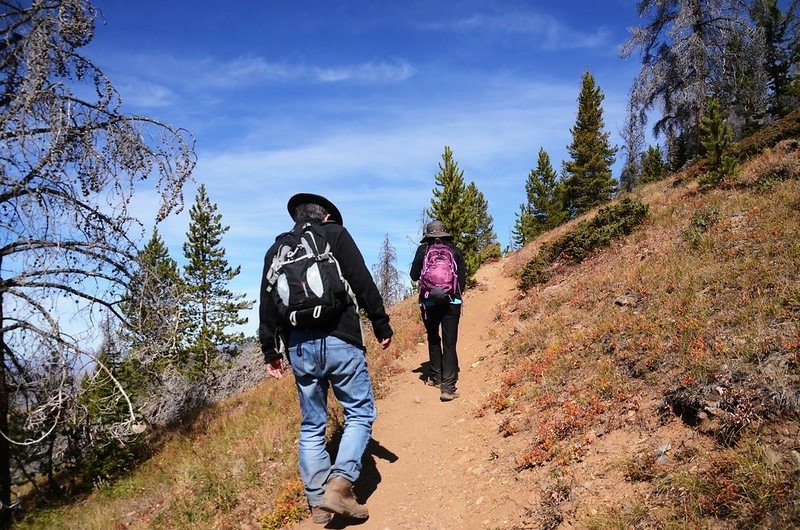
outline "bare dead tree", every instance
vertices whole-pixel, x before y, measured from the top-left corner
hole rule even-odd
[[[158,221],[182,207],[182,189],[195,164],[194,141],[189,133],[148,117],[123,115],[119,96],[101,70],[77,51],[93,38],[95,11],[89,0],[0,0],[0,228],[0,392],[0,523],[7,526],[12,495],[10,465],[12,444],[36,445],[49,437],[66,416],[76,389],[70,378],[87,362],[98,362],[90,348],[101,315],[125,321],[120,306],[134,273],[137,253],[133,231],[141,226],[129,210],[136,183],[147,179],[154,184],[161,198]],[[116,427],[121,437],[138,426],[132,407],[127,422]],[[50,373],[49,385],[40,385],[38,374]],[[25,426],[22,432],[8,421],[10,416]],[[124,388],[115,380],[122,396]],[[25,432],[21,440],[13,434]]]
[[[396,251],[389,239],[389,235],[386,234],[379,251],[378,262],[372,268],[373,277],[385,304],[390,305],[402,299],[406,291],[399,272],[396,267]]]
[[[626,58],[638,50],[641,56],[642,67],[633,84],[631,99],[644,118],[651,109],[661,111],[661,117],[655,122],[654,131],[657,136],[662,133],[687,136],[695,152],[699,149],[698,128],[708,100],[720,96],[741,73],[743,65],[732,60],[731,45],[753,41],[754,33],[746,18],[748,5],[748,0],[640,0],[637,6],[638,15],[645,19],[643,25],[631,28],[631,36],[622,48],[622,56]]]
[[[643,152],[645,140],[641,115],[636,110],[633,105],[629,104],[627,118],[624,126],[620,132],[620,135],[623,140],[622,150],[625,156],[625,161],[621,171],[619,192],[631,192],[639,183],[642,169],[641,166],[641,157]]]

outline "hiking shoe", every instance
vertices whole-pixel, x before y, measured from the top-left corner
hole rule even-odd
[[[433,379],[429,379],[424,383],[428,386],[433,386],[431,387],[439,388],[440,386],[440,382]]]
[[[332,477],[327,484],[325,493],[319,507],[326,511],[336,513],[348,517],[356,519],[368,519],[368,511],[366,506],[358,503],[353,492],[353,484],[348,480],[343,477],[337,475]]]
[[[450,392],[446,391],[443,391],[440,396],[440,400],[443,402],[451,401],[459,397],[459,396],[458,392],[454,391]]]
[[[326,511],[322,508],[318,506],[313,506],[309,509],[311,510],[312,518],[313,523],[320,524],[327,524],[333,517],[333,513]]]

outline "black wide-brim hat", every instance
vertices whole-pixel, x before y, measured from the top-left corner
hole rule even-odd
[[[424,242],[428,240],[439,238],[452,238],[451,234],[446,231],[444,223],[437,220],[435,220],[428,223],[425,227],[423,236],[421,241]]]
[[[324,208],[330,215],[332,220],[341,225],[343,225],[342,215],[336,206],[330,201],[324,197],[319,195],[308,193],[298,193],[290,198],[287,205],[287,209],[291,218],[294,214],[294,210],[300,205],[309,203],[318,205]]]

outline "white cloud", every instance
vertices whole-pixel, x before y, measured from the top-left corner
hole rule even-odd
[[[579,31],[546,14],[526,12],[508,12],[496,14],[475,14],[465,18],[449,22],[426,24],[424,28],[437,31],[448,31],[470,33],[480,32],[498,35],[519,34],[538,39],[539,45],[542,49],[551,51],[570,49],[596,48],[607,45],[612,32],[604,28],[600,28],[588,33]]]
[[[259,84],[264,82],[293,80],[303,76],[305,68],[301,66],[270,62],[260,57],[253,57],[249,58],[240,58],[227,62],[213,63],[209,65],[210,72],[204,78],[205,83],[211,85],[225,87],[244,83],[249,84]]]
[[[176,103],[177,98],[173,90],[163,85],[158,83],[132,79],[133,80],[123,81],[116,86],[126,105],[132,105],[139,108],[148,109],[154,109],[167,107]]]
[[[414,75],[415,71],[414,67],[405,62],[401,61],[395,64],[383,63],[367,63],[337,68],[322,68],[316,67],[311,70],[318,81],[327,82],[333,82],[352,81],[366,83],[385,83],[402,82]]]
[[[226,61],[211,57],[187,59],[165,54],[152,55],[143,53],[121,57],[106,57],[109,65],[126,64],[126,71],[136,71],[142,78],[123,83],[125,93],[144,98],[158,98],[159,106],[170,104],[172,92],[163,85],[171,84],[195,91],[206,88],[217,89],[231,89],[297,81],[305,82],[330,83],[388,84],[402,82],[413,76],[416,69],[405,60],[381,61],[333,65],[325,64],[311,64],[271,61],[261,56],[241,57]]]

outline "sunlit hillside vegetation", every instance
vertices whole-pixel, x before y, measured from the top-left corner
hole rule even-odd
[[[764,145],[741,160],[738,174],[705,191],[698,186],[702,163],[635,190],[628,200],[640,202],[647,209],[640,221],[578,259],[566,253],[550,253],[535,281],[522,282],[515,303],[498,309],[493,326],[515,330],[493,359],[504,368],[476,415],[496,415],[500,426],[497,435],[513,448],[519,480],[541,487],[540,504],[528,508],[532,528],[557,528],[567,514],[586,528],[786,528],[800,526],[800,202],[800,151],[798,141],[762,133]],[[292,379],[265,381],[256,388],[208,409],[171,434],[154,456],[131,474],[78,501],[31,512],[18,528],[277,528],[308,515],[296,469],[297,404]],[[503,258],[506,274],[519,276],[546,246],[565,239],[599,213],[595,210],[543,235],[522,249]],[[422,330],[414,300],[409,299],[392,307],[396,355],[412,354]],[[394,359],[372,343],[368,345],[377,393],[390,399]],[[618,496],[601,504],[582,483],[587,475],[613,483]],[[594,449],[603,443],[610,448],[601,458]]]
[[[712,191],[700,192],[691,170],[637,190],[635,194],[650,210],[640,229],[577,265],[564,258],[552,264],[548,281],[529,288],[501,319],[518,321],[513,338],[505,346],[507,371],[480,413],[502,415],[500,434],[518,444],[517,463],[520,474],[533,473],[546,487],[536,511],[543,518],[542,527],[556,527],[563,512],[575,513],[587,528],[792,527],[800,523],[800,432],[797,425],[800,408],[800,304],[800,152],[795,139],[744,163],[739,174]],[[577,466],[600,440],[612,434],[627,433],[616,440],[617,450],[607,455],[616,471],[607,480],[619,480],[617,501],[600,509],[585,491],[577,502],[580,479]],[[508,273],[520,273],[545,248],[580,226],[575,222],[545,236],[507,260]]]

